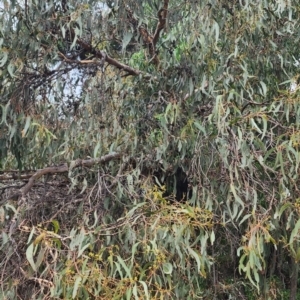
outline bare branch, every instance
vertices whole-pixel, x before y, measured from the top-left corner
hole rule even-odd
[[[63,173],[67,172],[71,169],[77,168],[81,166],[84,167],[89,167],[93,166],[97,164],[104,163],[121,157],[122,155],[119,153],[113,153],[94,159],[88,159],[84,160],[80,159],[73,161],[69,164],[65,163],[59,166],[55,166],[49,167],[42,169],[37,170],[29,179],[27,184],[20,189],[17,193],[0,202],[0,205],[11,199],[17,199],[18,197],[26,195],[30,190],[34,184],[34,182],[40,178],[42,176],[48,174],[52,174]]]

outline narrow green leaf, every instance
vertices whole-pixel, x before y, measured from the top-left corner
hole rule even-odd
[[[99,141],[94,149],[93,157],[96,158],[98,157],[98,152],[100,148],[101,144]]]
[[[144,289],[144,295],[146,298],[146,300],[151,299],[149,297],[149,293],[147,284],[143,281],[139,281],[139,283],[141,283]]]
[[[36,266],[33,259],[33,254],[34,246],[32,242],[28,247],[26,251],[26,257],[33,270],[36,272],[37,270]]]
[[[166,274],[171,274],[173,270],[173,267],[171,263],[163,263],[162,268],[163,268],[163,272]]]
[[[0,67],[3,67],[7,61],[8,59],[8,53],[7,51],[3,51],[3,49],[1,53],[0,51],[0,54],[2,57],[0,61]]]
[[[84,193],[84,192],[88,186],[88,182],[87,182],[86,178],[84,178],[82,184],[82,189],[80,193],[80,194]]]
[[[10,62],[7,68],[8,71],[11,77],[14,77],[14,69],[15,69],[14,65]]]
[[[135,211],[136,210],[141,207],[145,205],[146,203],[147,202],[144,202],[140,203],[136,205],[127,213],[127,217],[130,217],[128,218],[132,217]]]
[[[58,232],[60,228],[59,222],[58,221],[54,219],[54,220],[51,221],[52,224],[54,228],[54,232],[57,233],[58,233]]]
[[[290,248],[295,255],[295,252],[293,242],[294,244],[295,237],[298,237],[299,233],[300,225],[300,218],[295,225],[295,226],[292,231],[290,237],[289,242]]]
[[[46,250],[46,248],[42,246],[41,245],[40,249],[35,265],[36,269],[38,269],[42,262],[43,262]]]
[[[28,238],[27,244],[29,244],[30,243],[35,232],[35,227],[33,227]]]
[[[73,289],[72,295],[72,299],[75,299],[76,298],[78,289],[82,279],[80,275],[77,275],[76,278]]]
[[[83,253],[90,245],[90,243],[88,243],[82,247],[80,247],[78,253],[77,257],[80,257]]]
[[[220,28],[218,23],[216,22],[215,21],[213,28],[214,26],[215,32],[215,39],[216,43],[218,43],[219,37]]]
[[[260,81],[260,84],[262,88],[262,95],[265,96],[266,96],[267,92],[267,88],[266,84],[262,81]]]
[[[133,36],[133,33],[131,32],[127,32],[126,34],[125,32],[122,42],[122,52],[124,52],[124,51],[131,40]]]
[[[117,256],[117,258],[120,263],[126,272],[129,279],[130,277],[131,279],[132,275],[128,267],[124,261],[120,256]]]
[[[202,126],[199,122],[195,121],[194,124],[195,127],[201,131],[206,135],[206,132],[205,127]]]
[[[132,292],[136,300],[139,300],[140,299],[137,292],[137,286],[135,282],[133,289],[132,288]]]
[[[188,251],[193,258],[194,256],[195,261],[196,259],[197,265],[198,273],[200,273],[201,266],[201,262],[199,254],[194,251],[193,249],[188,246],[188,248],[187,246]]]
[[[261,140],[262,139],[264,138],[267,131],[268,122],[267,121],[267,117],[264,115],[263,117],[262,115],[263,129]]]
[[[252,127],[253,128],[258,132],[261,134],[262,134],[262,131],[261,130],[256,123],[252,117],[250,120]]]
[[[210,236],[211,245],[212,244],[213,246],[215,239],[215,233],[213,229]]]

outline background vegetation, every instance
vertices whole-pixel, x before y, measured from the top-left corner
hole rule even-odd
[[[2,0],[0,11],[0,229],[0,299],[300,299],[297,289],[300,254],[299,236],[300,220],[299,162],[300,128],[300,92],[298,84],[300,24],[300,7],[298,1],[222,0],[187,1],[181,0],[149,0],[89,1],[57,0],[10,1]]]

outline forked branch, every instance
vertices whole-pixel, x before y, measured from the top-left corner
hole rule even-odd
[[[169,0],[164,0],[164,3],[163,8],[160,9],[157,14],[158,18],[158,22],[156,28],[156,29],[153,35],[147,30],[144,24],[142,24],[137,28],[141,37],[142,37],[143,41],[143,42],[148,48],[151,59],[150,60],[153,64],[157,65],[159,63],[157,47],[156,46],[159,39],[160,33],[165,27],[166,23],[167,16],[168,10]],[[139,24],[138,20],[134,17],[133,13],[128,7],[127,9],[127,15],[130,23],[136,28],[138,23]]]
[[[138,31],[143,40],[143,44],[147,45],[148,49],[151,58],[150,62],[156,65],[159,63],[158,52],[156,47],[161,31],[165,28],[168,10],[169,0],[164,0],[163,8],[160,9],[157,14],[158,18],[158,22],[154,34],[151,34],[147,29],[143,23],[138,27],[139,22],[134,16],[133,12],[127,7],[127,14],[129,21]],[[104,52],[100,50],[94,48],[91,43],[87,42],[80,38],[76,36],[74,31],[72,31],[72,35],[74,40],[76,37],[76,43],[82,47],[86,51],[93,55],[96,58],[100,59],[102,63],[106,62],[111,65],[127,73],[127,75],[137,76],[144,72],[133,68],[111,57]],[[67,62],[70,63],[79,62],[77,61],[73,61],[65,57],[61,57]],[[85,63],[96,63],[93,61],[88,61]],[[149,74],[144,74],[148,77],[149,77]],[[58,55],[62,56],[61,53]]]
[[[107,162],[116,159],[120,158],[122,155],[119,153],[113,153],[100,157],[100,158],[81,160],[83,159],[78,159],[74,161],[72,161],[69,166],[67,163],[65,163],[59,166],[53,166],[42,169],[37,170],[29,179],[27,184],[20,188],[18,192],[5,199],[0,202],[0,205],[11,199],[17,199],[21,196],[25,196],[30,190],[34,184],[40,177],[44,175],[51,174],[65,173],[73,169],[80,167],[91,167],[98,164]]]

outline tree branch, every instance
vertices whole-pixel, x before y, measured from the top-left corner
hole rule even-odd
[[[84,49],[92,54],[97,58],[101,59],[105,59],[105,62],[118,68],[128,73],[128,75],[137,76],[141,74],[142,72],[133,68],[114,59],[105,53],[99,50],[94,49],[90,44],[86,42],[81,39],[77,39],[77,44],[81,46]]]
[[[144,44],[148,46],[149,53],[151,58],[150,60],[153,64],[157,65],[159,63],[158,54],[156,47],[157,43],[159,39],[160,32],[165,28],[168,10],[169,0],[164,0],[164,3],[163,8],[158,11],[157,15],[159,20],[157,25],[156,28],[154,35],[153,35],[147,30],[143,24],[137,28],[143,40]],[[138,21],[135,17],[134,19],[133,12],[128,8],[127,7],[127,12],[130,23],[135,27],[137,27]]]
[[[166,22],[167,17],[169,0],[164,0],[164,4],[163,8],[158,11],[158,17],[159,21],[156,28],[153,39],[153,44],[155,48],[158,41],[159,37],[161,31],[165,28]]]
[[[139,26],[138,30],[143,39],[143,41],[148,47],[151,58],[150,60],[153,64],[158,65],[159,61],[157,54],[156,46],[159,38],[160,33],[165,27],[167,16],[168,10],[169,0],[164,0],[163,8],[158,11],[158,19],[159,19],[154,35],[151,35],[148,31],[143,25]],[[97,50],[89,43],[78,37],[76,43],[82,47],[85,50],[92,54],[99,59],[104,63],[104,61],[111,65],[112,65],[121,70],[127,72],[126,76],[130,75],[137,76],[143,73],[142,71],[133,68],[127,65],[122,63],[106,54],[106,53],[100,50]],[[134,17],[132,12],[128,7],[127,11],[129,20],[136,28],[137,26],[138,22]],[[63,57],[65,61],[73,63],[75,62],[65,57]],[[75,37],[75,33],[72,29],[73,40]],[[86,61],[86,63],[96,63],[93,61]],[[148,77],[149,77],[149,74],[144,74]]]
[[[36,181],[42,176],[48,174],[52,174],[63,173],[67,172],[71,169],[77,168],[81,166],[84,167],[90,167],[97,164],[103,163],[119,158],[123,155],[119,153],[113,153],[94,159],[89,159],[85,160],[79,159],[72,161],[69,166],[67,163],[65,163],[59,166],[55,166],[49,167],[42,169],[37,170],[29,179],[27,184],[22,187],[18,192],[1,201],[0,200],[0,205],[11,199],[17,199],[21,196],[25,196],[30,190]]]

